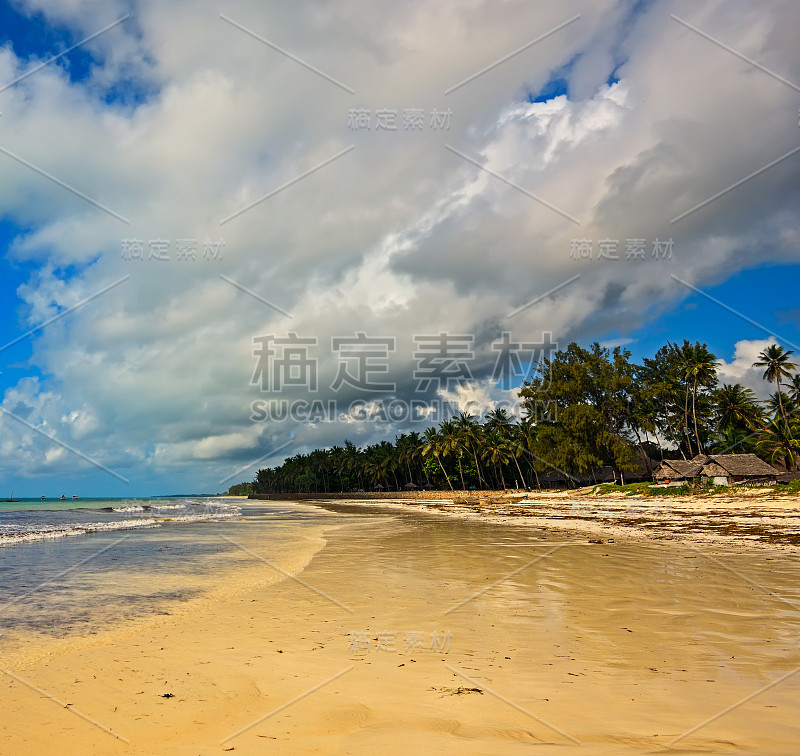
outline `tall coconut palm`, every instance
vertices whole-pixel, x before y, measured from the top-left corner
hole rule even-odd
[[[505,408],[497,408],[486,413],[484,426],[488,431],[497,433],[506,438],[510,435],[513,423]]]
[[[717,361],[715,355],[708,351],[705,344],[696,343],[692,346],[688,356],[688,361],[685,368],[685,375],[687,382],[691,382],[692,390],[692,414],[696,441],[699,454],[704,452],[703,446],[698,427],[696,401],[699,386],[709,385],[715,381]]]
[[[462,444],[465,449],[472,452],[476,467],[479,484],[482,488],[485,487],[477,451],[481,444],[482,429],[473,416],[466,412],[462,411],[454,420],[457,428],[460,434]]]
[[[662,412],[660,426],[663,433],[667,439],[678,445],[678,449],[685,460],[686,456],[680,444],[680,434],[673,425],[672,419],[675,413],[670,410],[676,406],[676,399],[679,395],[680,387],[678,381],[671,376],[667,375],[652,383],[649,387]]]
[[[678,367],[678,373],[684,384],[683,432],[688,451],[689,457],[693,457],[693,450],[689,430],[689,412],[690,380],[689,373],[691,372],[692,360],[692,345],[685,339],[681,348],[671,344],[674,359]]]
[[[789,384],[789,396],[794,405],[795,411],[800,405],[800,372],[791,377]]]
[[[522,421],[517,427],[517,434],[516,436],[518,447],[521,451],[527,452],[530,458],[529,463],[532,470],[533,470],[537,488],[541,489],[541,485],[536,467],[534,461],[534,448],[538,431],[535,423],[530,417]]]
[[[507,488],[503,473],[503,467],[510,462],[512,455],[510,447],[506,440],[499,433],[491,432],[484,436],[482,448],[482,454],[483,458],[493,464],[496,471],[499,471],[504,491]]]
[[[522,452],[518,443],[515,437],[517,427],[509,416],[506,408],[498,408],[489,412],[485,416],[486,422],[484,427],[490,432],[498,433],[508,444],[523,487],[527,486],[518,461],[518,458]]]
[[[757,445],[769,454],[770,462],[782,461],[787,469],[796,469],[800,458],[800,443],[793,434],[800,431],[800,423],[795,422],[791,423],[773,423],[770,427],[766,428]]]
[[[730,453],[731,450],[738,449],[738,453],[755,451],[754,433],[748,431],[740,427],[728,426],[712,436],[712,444],[710,452],[716,454],[723,454]]]
[[[732,385],[726,384],[716,390],[714,396],[717,412],[716,430],[724,433],[728,429],[740,429],[745,428],[752,431],[764,424],[764,413],[757,400],[753,391],[737,383]]]
[[[396,443],[398,463],[406,466],[408,474],[408,483],[413,483],[412,463],[415,461],[420,441],[419,434],[414,433],[412,434],[402,434],[396,438]]]
[[[429,427],[424,431],[421,452],[425,459],[432,457],[436,459],[449,486],[453,491],[453,487],[442,462],[443,449],[444,447],[442,439],[435,427]]]
[[[781,406],[786,410],[787,419],[791,422],[793,413],[792,410],[792,402],[788,394],[782,391],[781,392],[775,391],[767,397],[764,403],[765,408],[775,424],[783,421],[783,417],[781,413]]]
[[[357,479],[360,486],[363,487],[362,470],[361,464],[362,462],[362,454],[352,441],[346,439],[344,443],[343,458],[342,462],[343,470],[349,474],[352,480]]]
[[[759,354],[759,360],[753,363],[753,367],[765,368],[763,378],[771,383],[776,381],[777,385],[780,414],[785,426],[788,423],[781,396],[781,379],[791,379],[793,371],[797,369],[796,365],[790,361],[789,357],[793,354],[793,350],[785,350],[777,344],[771,344]],[[787,428],[791,437],[791,429]]]
[[[461,434],[454,421],[450,420],[444,420],[439,427],[439,434],[442,444],[442,449],[445,455],[455,454],[457,460],[462,489],[466,488],[463,472],[462,459],[464,451]]]

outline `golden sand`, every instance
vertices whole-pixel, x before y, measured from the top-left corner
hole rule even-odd
[[[326,545],[294,579],[266,580],[227,598],[220,595],[151,629],[103,640],[0,675],[0,754],[217,754],[221,753],[446,754],[551,754],[640,754],[672,749],[688,753],[796,754],[800,735],[800,566],[795,554],[776,550],[643,541],[628,537],[595,543],[585,535],[445,517],[431,513],[377,511],[373,503],[370,513],[349,515],[325,533]]]

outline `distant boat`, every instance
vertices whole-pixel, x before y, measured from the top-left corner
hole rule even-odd
[[[13,498],[13,492],[12,490],[11,497],[11,498],[5,500],[5,502],[11,503],[19,501],[14,499]]]
[[[80,498],[76,495],[73,495],[72,498],[73,500],[77,500]]]
[[[64,501],[65,499],[66,501],[66,497],[63,493],[60,498],[60,500]]]
[[[46,499],[46,497],[45,496],[41,496],[41,501],[45,501]]]

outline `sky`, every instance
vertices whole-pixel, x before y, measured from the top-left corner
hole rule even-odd
[[[720,360],[720,379],[770,392],[752,363],[764,346],[776,342],[800,354],[800,181],[800,60],[795,39],[800,7],[794,0],[488,2],[484,0],[347,0],[288,3],[127,0],[14,0],[0,5],[0,494],[122,496],[221,491],[290,455],[350,439],[361,445],[426,427],[440,404],[480,412],[512,402],[527,365],[546,345],[623,345],[638,360],[672,340],[704,341]]]

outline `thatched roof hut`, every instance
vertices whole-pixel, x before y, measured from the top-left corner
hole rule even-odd
[[[659,481],[669,480],[673,481],[690,480],[693,478],[699,477],[702,467],[709,459],[707,455],[698,454],[692,460],[674,459],[665,460],[655,469],[654,474],[655,479]]]
[[[700,473],[702,477],[711,479],[715,485],[731,485],[739,483],[754,483],[775,484],[778,474],[776,469],[753,454],[733,454],[711,455],[706,463],[702,467]]]
[[[403,486],[404,489],[409,490],[417,490],[419,487],[415,484],[413,482],[409,482]]]

